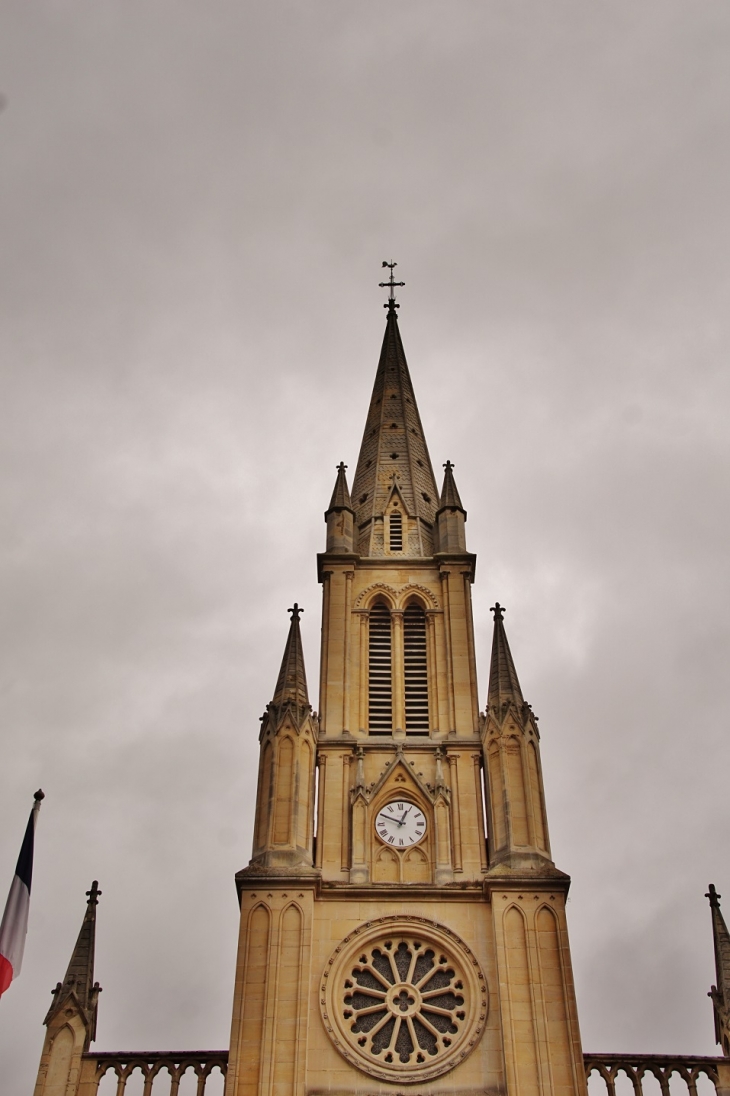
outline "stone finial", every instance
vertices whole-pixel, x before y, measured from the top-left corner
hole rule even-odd
[[[86,892],[88,900],[87,906],[96,906],[98,903],[98,899],[102,894],[98,887],[98,880],[93,880],[90,891]]]

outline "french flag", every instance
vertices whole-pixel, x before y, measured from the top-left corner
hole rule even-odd
[[[7,990],[11,982],[20,973],[27,931],[32,875],[35,825],[44,794],[41,789],[34,794],[34,805],[29,818],[0,927],[0,996]]]

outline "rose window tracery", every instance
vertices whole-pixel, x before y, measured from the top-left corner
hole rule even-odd
[[[486,983],[475,958],[453,933],[423,918],[385,918],[352,934],[336,952],[325,975],[322,1000],[324,1021],[340,1052],[360,1068],[378,1077],[413,1074],[413,1080],[434,1077],[453,1067],[469,1053],[481,1033],[486,1017]]]

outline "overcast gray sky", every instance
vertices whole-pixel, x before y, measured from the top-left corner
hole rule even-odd
[[[479,554],[475,604],[482,704],[489,658],[491,603],[500,599],[524,692],[539,715],[554,859],[574,879],[568,915],[585,1049],[714,1054],[709,988],[714,972],[706,887],[712,879],[730,903],[730,626],[728,622],[728,292],[730,288],[730,4],[705,0],[271,1],[5,0],[0,17],[0,298],[1,422],[0,888],[9,886],[33,791],[44,786],[24,972],[0,1002],[3,1096],[27,1096],[35,1075],[51,988],[64,972],[92,878],[101,880],[96,974],[102,984],[97,1049],[227,1047],[238,920],[233,874],[249,860],[259,717],[274,688],[292,600],[299,600],[315,703],[320,600],[314,565],[337,461],[354,466],[383,331],[381,260],[399,260],[402,333],[434,465],[451,458],[468,515],[468,546]]]

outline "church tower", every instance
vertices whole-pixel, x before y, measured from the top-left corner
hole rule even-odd
[[[471,600],[476,558],[466,547],[466,516],[449,461],[438,491],[399,330],[391,271],[386,328],[351,493],[344,464],[340,464],[326,520],[326,549],[317,559],[323,598],[318,715],[309,703],[296,604],[276,689],[263,717],[253,857],[237,878],[241,915],[226,1096],[350,1096],[505,1093],[511,1096],[585,1096],[586,1089],[565,917],[569,879],[551,860],[536,718],[525,702],[505,632],[502,606],[496,604],[486,711],[480,711]]]

